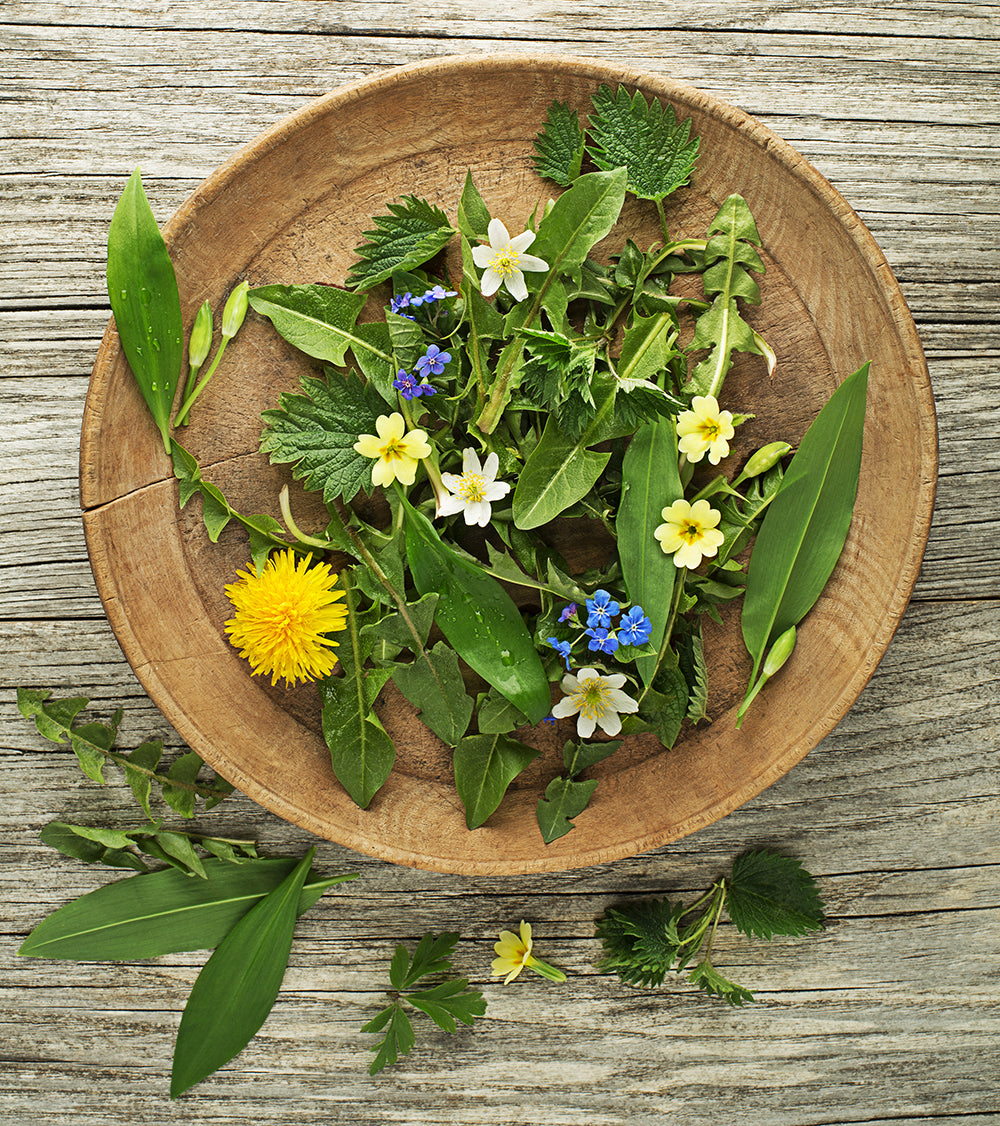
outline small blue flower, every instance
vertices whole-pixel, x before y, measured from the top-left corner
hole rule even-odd
[[[649,618],[645,616],[641,606],[634,606],[622,616],[618,629],[619,638],[623,643],[635,646],[644,645],[650,640],[652,626]]]
[[[565,622],[576,616],[577,610],[577,604],[575,603],[570,603],[565,606],[559,616],[559,622]]]
[[[408,401],[423,395],[427,396],[435,394],[437,389],[425,382],[418,383],[416,376],[401,369],[397,371],[397,378],[393,383],[393,387],[398,390],[401,396]]]
[[[422,302],[429,303],[435,301],[439,301],[449,297],[457,296],[457,291],[446,290],[440,285],[436,285],[431,289],[426,291],[422,298]]]
[[[602,589],[595,591],[593,599],[586,599],[588,614],[587,625],[592,628],[601,627],[608,630],[612,624],[612,617],[619,613],[619,604],[611,599],[610,593]]]
[[[549,637],[547,640],[548,644],[564,659],[567,671],[570,671],[570,661],[571,643],[567,641],[561,641],[554,637]]]
[[[414,300],[410,291],[391,299],[389,308],[391,313],[397,314],[411,320],[415,319],[412,315],[400,312],[407,307],[412,303],[419,304],[419,301]]]
[[[541,722],[548,724],[553,724],[557,722],[556,718],[552,715],[548,715],[543,718]]]
[[[617,636],[604,628],[588,628],[584,633],[591,638],[588,644],[589,650],[612,654],[620,647]]]
[[[441,351],[437,345],[431,344],[425,354],[418,359],[415,366],[417,371],[425,378],[430,374],[442,374],[445,366],[451,359],[450,353]]]

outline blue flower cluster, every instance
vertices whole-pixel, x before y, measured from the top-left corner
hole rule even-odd
[[[457,296],[457,291],[446,290],[442,285],[436,285],[430,289],[426,290],[424,294],[415,296],[409,292],[393,297],[390,302],[389,308],[392,313],[397,314],[411,320],[416,319],[410,314],[401,311],[406,308],[428,305],[446,298]]]
[[[450,353],[441,351],[437,345],[431,344],[423,355],[416,362],[414,374],[409,373],[402,369],[397,370],[397,377],[393,382],[393,387],[398,390],[402,398],[409,401],[420,396],[429,396],[437,393],[437,389],[425,381],[430,374],[438,375],[442,373],[446,364],[452,359]]]
[[[634,606],[622,613],[619,603],[613,600],[607,591],[600,589],[595,592],[593,598],[586,599],[587,625],[583,635],[589,638],[588,647],[590,651],[614,655],[621,645],[642,646],[650,640],[652,629],[650,620],[645,614],[641,606]],[[546,641],[563,659],[569,671],[572,642],[550,637]],[[575,620],[577,616],[577,604],[569,603],[559,615],[559,622]],[[613,619],[620,615],[617,625]]]

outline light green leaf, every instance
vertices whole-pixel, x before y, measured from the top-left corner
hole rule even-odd
[[[625,331],[620,355],[616,365],[617,374],[620,380],[655,380],[667,367],[668,361],[675,353],[673,344],[677,334],[675,317],[669,312],[661,312],[649,317],[634,315],[632,323]]]
[[[110,225],[108,241],[107,280],[110,303],[124,352],[142,395],[161,434],[165,451],[169,453],[170,413],[180,371],[183,347],[183,327],[177,283],[172,263],[142,186],[140,172],[136,169],[119,199]]]
[[[488,240],[488,227],[491,217],[487,207],[473,181],[471,171],[467,171],[465,180],[457,211],[457,228],[469,240]]]
[[[348,349],[363,346],[354,327],[366,300],[365,296],[348,292],[332,286],[317,285],[271,285],[249,290],[248,299],[252,309],[271,320],[278,333],[291,344],[311,357],[343,367]]]
[[[419,712],[422,720],[440,739],[450,746],[455,747],[468,728],[473,708],[473,702],[466,692],[456,653],[445,643],[439,642],[420,658],[408,664],[398,666],[393,676],[394,683]]]
[[[598,780],[578,781],[556,777],[547,786],[544,795],[539,801],[537,807],[537,820],[543,839],[547,844],[565,835],[573,829],[572,819],[583,812],[598,784]]]
[[[204,762],[194,751],[188,751],[174,761],[167,772],[167,777],[173,781],[188,785],[174,786],[167,782],[163,782],[162,791],[164,800],[175,812],[184,817],[192,817],[194,813],[196,796],[194,789],[190,788],[196,780]]]
[[[147,771],[154,771],[162,756],[163,750],[162,741],[158,740],[142,744],[128,755],[128,762],[134,765],[124,767],[126,779],[136,799],[148,818],[153,821],[153,815],[150,808],[151,778]]]
[[[482,700],[477,711],[477,723],[480,734],[505,734],[528,723],[527,717],[509,701],[491,690]]]
[[[467,828],[472,829],[482,825],[499,805],[509,785],[526,766],[538,756],[538,751],[502,734],[466,736],[455,749],[454,764],[456,788],[465,808]]]
[[[143,862],[130,848],[109,846],[80,831],[82,827],[58,821],[51,821],[41,830],[40,837],[43,843],[65,855],[86,863],[100,863],[108,866],[133,869],[140,872],[149,870]],[[125,841],[129,846],[132,841]]]

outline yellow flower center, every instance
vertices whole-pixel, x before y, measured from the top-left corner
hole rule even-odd
[[[586,680],[573,695],[573,704],[578,706],[580,714],[589,719],[598,720],[610,709],[606,686],[602,677],[597,677]]]
[[[693,521],[688,521],[678,529],[678,536],[690,545],[695,543],[703,538],[704,530],[701,524]]]
[[[380,456],[383,460],[388,461],[395,459],[401,459],[407,456],[406,440],[395,438],[390,438],[379,450]]]
[[[456,491],[465,503],[475,503],[480,502],[484,499],[486,486],[483,474],[474,472],[470,472],[463,475]]]
[[[709,443],[713,442],[719,437],[721,428],[718,420],[703,420],[700,427],[700,433],[703,439]]]
[[[506,246],[496,251],[490,260],[488,267],[503,278],[508,278],[519,271],[519,253],[510,246]]]

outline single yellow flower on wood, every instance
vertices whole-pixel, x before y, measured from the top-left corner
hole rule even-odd
[[[722,513],[710,507],[706,499],[698,500],[692,506],[687,500],[679,499],[663,509],[661,515],[665,522],[654,529],[654,535],[665,554],[673,555],[673,561],[677,567],[693,569],[701,563],[702,559],[714,557],[725,538],[717,528]]]
[[[347,607],[334,604],[344,596],[344,591],[332,589],[338,577],[326,563],[311,565],[311,555],[297,560],[291,549],[273,555],[260,573],[252,563],[246,571],[237,571],[240,581],[226,586],[225,591],[235,610],[235,616],[223,624],[230,641],[251,664],[254,675],[270,674],[272,686],[282,677],[290,687],[299,679],[306,681],[329,675],[337,662],[331,648],[340,644],[324,635],[346,629]]]
[[[492,977],[504,976],[504,984],[510,983],[526,967],[551,980],[560,982],[566,980],[566,974],[531,955],[532,945],[531,924],[521,920],[518,934],[505,930],[500,932],[499,941],[493,945],[497,956],[491,963]]]
[[[404,418],[399,412],[388,415],[380,415],[376,421],[377,435],[362,434],[352,448],[362,456],[377,459],[372,469],[372,481],[375,486],[388,487],[395,479],[405,485],[413,485],[419,460],[428,457],[431,451],[426,432],[421,429],[413,429],[407,432]]]

